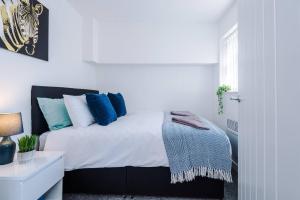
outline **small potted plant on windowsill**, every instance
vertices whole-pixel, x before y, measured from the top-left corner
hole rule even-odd
[[[26,136],[24,136],[19,139],[18,140],[18,144],[19,150],[17,154],[17,159],[19,163],[24,163],[32,160],[34,156],[35,152],[36,145],[37,141],[37,136],[33,135],[28,136],[27,134]]]
[[[220,86],[219,86],[216,93],[218,97],[218,114],[221,115],[222,115],[224,111],[223,110],[224,107],[223,102],[223,98],[225,93],[230,91],[231,89],[231,87],[227,85],[222,85]]]

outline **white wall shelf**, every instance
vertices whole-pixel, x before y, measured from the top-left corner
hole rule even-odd
[[[148,66],[146,65],[153,66],[153,65],[160,66],[173,66],[171,67],[178,66],[199,66],[210,65],[214,66],[218,64],[217,62],[213,63],[187,63],[189,62],[181,63],[162,62],[160,63],[150,62],[147,63],[143,62],[130,62],[125,63],[121,62],[120,63],[114,62],[106,62],[96,61],[98,62],[92,61],[86,61],[86,62],[94,64],[101,66],[115,66],[113,65],[122,66]]]
[[[218,28],[217,24],[199,24],[195,23],[185,24],[162,24],[118,22],[100,22],[93,18],[84,18],[83,47],[83,59],[86,61],[104,65],[113,64],[165,64],[199,65],[206,64],[214,64],[218,63]]]

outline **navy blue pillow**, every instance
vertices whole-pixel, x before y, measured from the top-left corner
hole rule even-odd
[[[123,97],[122,94],[118,93],[116,94],[108,93],[108,95],[107,95],[114,108],[116,112],[118,117],[119,117],[123,116],[127,114],[125,102]]]
[[[105,126],[117,120],[117,115],[107,95],[103,94],[86,94],[86,98],[88,106],[97,124]]]

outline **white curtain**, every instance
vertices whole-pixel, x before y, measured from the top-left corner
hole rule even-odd
[[[230,86],[231,87],[231,91],[238,91],[238,35],[237,26],[236,26],[228,33],[221,40],[220,62],[220,85],[225,84]]]

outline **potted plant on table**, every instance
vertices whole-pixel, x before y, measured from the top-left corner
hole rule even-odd
[[[28,136],[27,134],[26,136],[24,136],[19,139],[18,140],[18,144],[19,150],[17,154],[17,158],[20,163],[22,163],[30,161],[33,159],[35,152],[35,150],[37,142],[37,136],[33,135]]]

